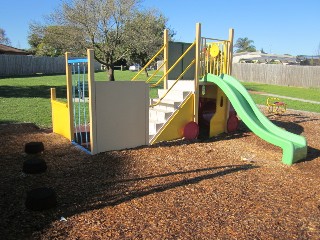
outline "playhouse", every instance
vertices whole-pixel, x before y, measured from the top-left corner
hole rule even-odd
[[[112,150],[116,150],[152,144],[163,141],[185,138],[190,139],[198,137],[199,133],[206,137],[213,137],[225,132],[232,132],[237,130],[239,120],[237,116],[256,134],[263,139],[283,149],[283,163],[290,165],[306,157],[307,145],[304,137],[290,133],[272,124],[260,111],[242,84],[231,76],[233,45],[233,29],[230,29],[228,39],[220,39],[201,37],[201,24],[197,23],[196,28],[195,41],[191,43],[168,42],[168,31],[164,30],[164,44],[158,52],[137,74],[131,81],[109,82],[100,82],[94,80],[93,50],[87,50],[88,58],[73,58],[66,52],[67,103],[60,102],[56,98],[55,89],[51,89],[53,131],[64,136],[74,143],[92,154]],[[161,54],[163,54],[163,64],[145,81],[139,81],[139,75]],[[158,97],[150,99],[149,94],[149,87],[156,88]],[[163,69],[163,74],[160,79],[154,77],[160,74],[159,69]]]

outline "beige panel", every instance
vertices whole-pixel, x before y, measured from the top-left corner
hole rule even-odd
[[[122,149],[135,147],[148,144],[148,132],[149,90],[148,85],[143,82],[124,81],[122,82],[96,82],[96,107],[97,143],[97,152]]]
[[[194,92],[195,90],[195,85],[194,80],[179,80],[174,86],[171,90],[190,91]],[[168,87],[170,88],[176,81],[174,80],[168,80]]]

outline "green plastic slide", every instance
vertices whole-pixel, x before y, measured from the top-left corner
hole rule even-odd
[[[212,74],[207,74],[203,80],[209,82],[215,83],[226,95],[241,119],[257,136],[270,143],[282,148],[283,152],[282,162],[285,164],[290,165],[303,159],[306,158],[307,152],[307,144],[306,139],[302,136],[291,133],[275,125],[260,111],[243,85],[237,79],[225,74],[221,75],[220,77]]]

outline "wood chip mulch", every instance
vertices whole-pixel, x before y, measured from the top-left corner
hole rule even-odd
[[[52,133],[50,129],[39,129],[32,124],[0,124],[0,195],[0,239],[7,239],[320,239],[320,114],[294,111],[288,111],[282,115],[267,115],[275,124],[297,134],[305,136],[308,142],[308,156],[306,161],[290,166],[281,164],[281,149],[262,140],[253,134],[243,124],[238,133],[204,140],[187,141],[183,140],[119,151],[113,151],[91,156],[83,152],[62,137]],[[57,195],[57,208],[41,211],[32,211],[25,208],[26,191],[43,186],[53,188]],[[29,156],[24,153],[24,144],[33,141],[42,141],[46,150],[39,156],[46,161],[48,169],[44,173],[34,175],[22,173],[22,164]]]

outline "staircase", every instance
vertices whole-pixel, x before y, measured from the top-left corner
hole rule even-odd
[[[149,108],[149,143],[153,143],[155,139],[161,132],[166,126],[166,123],[174,117],[175,113],[181,106],[187,98],[192,92],[192,86],[189,82],[189,84],[179,85],[178,84],[160,101],[158,105]],[[166,94],[167,90],[165,89],[158,89],[158,98],[150,99],[150,105],[157,103],[159,99]],[[169,80],[168,85],[170,86],[175,82]],[[191,87],[187,86],[190,85]]]

